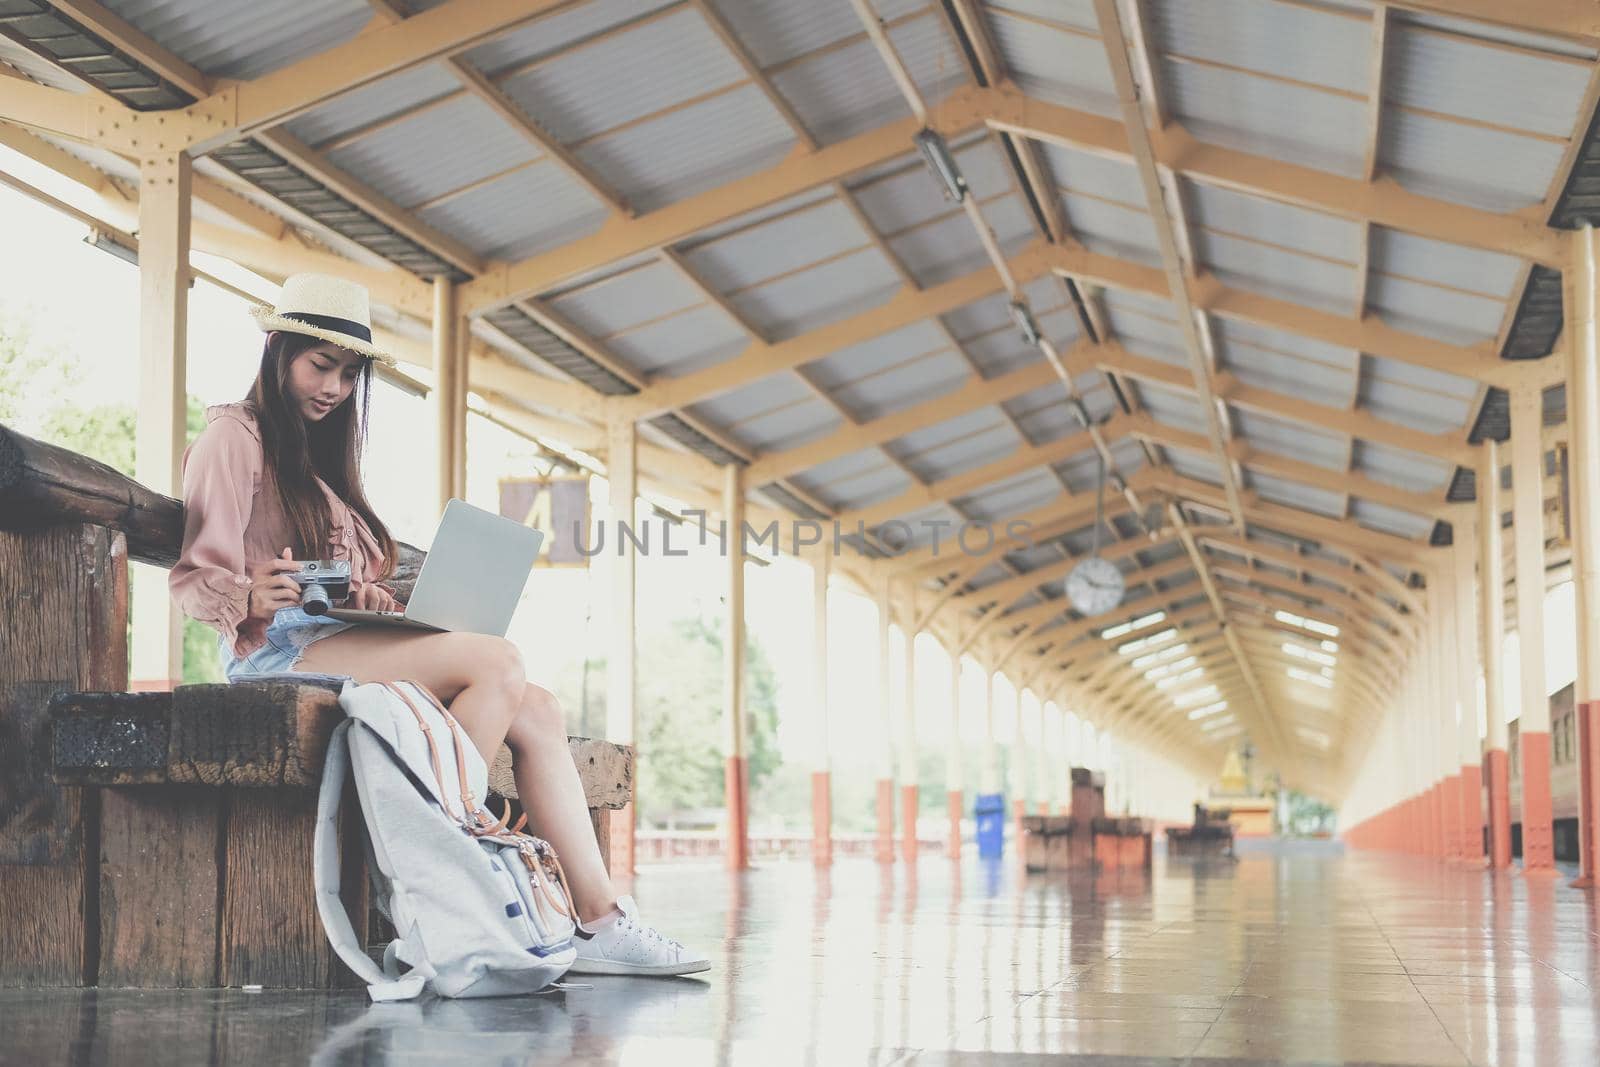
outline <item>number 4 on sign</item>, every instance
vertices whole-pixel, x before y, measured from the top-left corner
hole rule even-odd
[[[547,485],[535,486],[533,500],[524,517],[520,520],[523,525],[545,532],[546,536],[539,550],[539,555],[549,557],[556,542],[556,530],[552,518],[552,502],[553,494]]]

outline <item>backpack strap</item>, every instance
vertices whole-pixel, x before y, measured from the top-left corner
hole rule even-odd
[[[341,898],[341,867],[337,833],[340,804],[349,768],[348,731],[353,721],[346,719],[336,726],[329,740],[319,792],[314,839],[314,877],[318,912],[331,945],[346,965],[368,984],[369,995],[374,1002],[414,999],[421,992],[432,969],[423,964],[404,976],[390,976],[370,958],[356,936]]]

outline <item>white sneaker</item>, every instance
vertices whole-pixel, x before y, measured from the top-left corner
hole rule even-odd
[[[639,921],[635,902],[631,896],[621,896],[618,901],[619,915],[590,932],[579,926],[574,939],[577,956],[568,973],[575,975],[613,975],[672,976],[696,973],[711,969],[710,961],[700,954],[687,949],[680,942],[666,938],[653,928]]]

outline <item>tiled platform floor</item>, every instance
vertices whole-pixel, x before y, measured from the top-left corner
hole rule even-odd
[[[8,1065],[268,1063],[369,1064],[612,1062],[649,1065],[1056,1062],[1179,1063],[1375,1062],[1393,1064],[1600,1065],[1600,905],[1554,878],[1529,879],[1392,856],[1280,847],[1205,867],[1158,858],[1155,874],[1021,877],[1010,860],[986,867],[969,857],[956,876],[943,858],[926,858],[915,875],[854,860],[820,876],[805,864],[774,865],[736,878],[716,867],[663,867],[643,871],[635,887],[642,906],[676,935],[709,948],[716,965],[709,980],[590,980],[563,992],[530,998],[371,1006],[363,993],[60,991],[0,991],[0,1062]]]

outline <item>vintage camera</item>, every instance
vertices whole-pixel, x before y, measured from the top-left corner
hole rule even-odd
[[[301,607],[308,615],[317,616],[324,615],[332,606],[343,603],[348,599],[350,590],[351,566],[349,561],[340,560],[301,561],[298,571],[288,574],[301,588]]]

